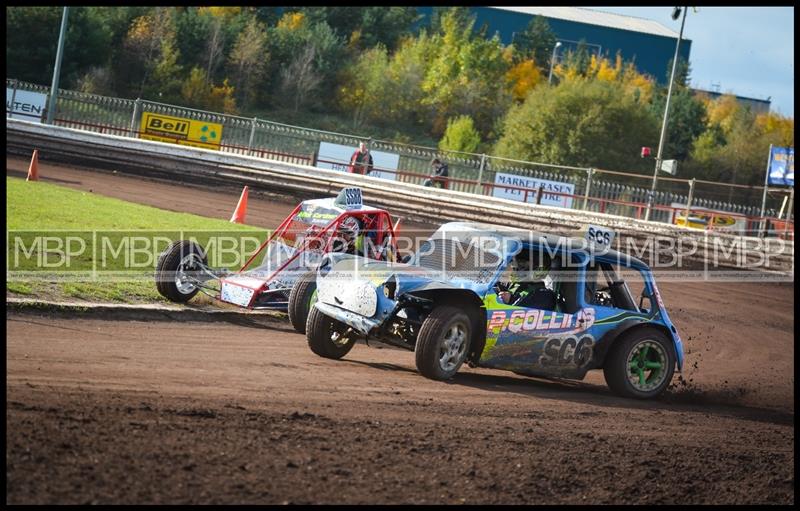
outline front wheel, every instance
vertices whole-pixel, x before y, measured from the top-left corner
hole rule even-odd
[[[300,277],[298,281],[293,286],[289,296],[288,313],[289,319],[292,325],[297,332],[302,334],[306,334],[306,324],[309,313],[316,301],[317,294],[316,279],[316,271],[310,271]]]
[[[324,358],[339,359],[345,356],[352,348],[356,341],[356,336],[349,327],[322,313],[317,308],[312,308],[308,315],[306,334],[309,347],[316,354]]]
[[[652,328],[640,328],[626,334],[615,342],[607,356],[603,368],[606,381],[611,390],[624,397],[643,399],[656,397],[668,386],[672,379],[675,366],[675,356],[672,344],[665,334]]]
[[[468,315],[459,308],[451,306],[442,306],[433,310],[421,326],[415,347],[416,366],[423,376],[436,380],[447,380],[454,376],[465,360],[469,352],[469,347],[472,334],[472,323]]]
[[[182,303],[187,302],[198,293],[199,289],[192,281],[192,274],[198,272],[202,266],[207,266],[207,256],[199,245],[189,240],[178,240],[170,244],[160,256],[157,263],[155,277],[157,290],[163,296],[173,302]]]

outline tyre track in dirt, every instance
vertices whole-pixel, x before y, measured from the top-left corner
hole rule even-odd
[[[666,399],[642,402],[612,396],[597,373],[583,382],[554,382],[483,369],[463,369],[449,384],[427,380],[415,371],[412,352],[357,345],[344,360],[334,361],[313,356],[300,334],[230,321],[218,324],[57,319],[27,315],[7,315],[7,503],[165,503],[285,503],[793,503],[794,421],[792,413],[737,406],[687,404]]]
[[[659,289],[688,350],[685,370],[662,399],[652,402],[627,401],[610,394],[599,371],[592,371],[583,382],[549,381],[482,369],[463,369],[450,384],[423,379],[415,370],[412,353],[358,346],[341,362],[318,359],[289,327],[276,330],[235,323],[154,323],[51,318],[12,314],[7,316],[7,503],[93,502],[412,503],[794,503],[794,283],[659,282]],[[41,180],[157,207],[228,219],[241,189],[204,189],[40,162]],[[247,221],[274,228],[297,202],[251,192]],[[7,156],[7,175],[24,176],[29,161]],[[425,233],[435,226],[414,225]]]
[[[678,382],[676,397],[690,401],[732,403],[794,410],[794,334],[794,283],[680,282],[659,280],[659,288],[671,315],[685,343],[686,355],[685,375]],[[165,209],[225,219],[231,214],[241,192],[239,188],[202,188],[195,184],[178,184],[40,161],[40,177],[43,181]],[[248,221],[269,228],[277,226],[297,203],[295,199],[265,195],[256,191],[251,193],[248,205]],[[26,175],[29,160],[7,155],[7,175],[22,177]],[[437,226],[404,222],[401,229],[404,234],[414,233],[419,237],[427,236]]]

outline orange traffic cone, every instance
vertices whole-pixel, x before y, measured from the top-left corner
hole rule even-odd
[[[245,216],[247,207],[248,193],[248,188],[249,187],[245,186],[242,193],[236,208],[230,220],[230,222],[243,224],[245,221]]]
[[[38,181],[38,150],[34,150],[30,164],[26,181]]]

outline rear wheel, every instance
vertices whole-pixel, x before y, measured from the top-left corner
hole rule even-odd
[[[306,334],[309,347],[316,354],[324,358],[339,359],[346,355],[352,348],[356,341],[356,335],[348,326],[322,313],[317,308],[312,308],[308,316],[306,328]]]
[[[459,308],[451,306],[442,306],[433,310],[423,323],[416,341],[415,350],[416,366],[422,375],[435,380],[446,380],[452,378],[457,372],[467,357],[473,332],[472,323],[468,315]]]
[[[294,285],[289,295],[288,314],[291,324],[298,333],[305,334],[308,315],[313,306],[316,301],[317,296],[316,277],[316,271],[310,271],[303,275],[299,279]]]
[[[161,295],[173,302],[182,303],[187,302],[198,293],[199,289],[191,280],[192,275],[199,271],[201,267],[207,266],[207,256],[199,245],[189,240],[179,240],[170,244],[164,252],[160,255],[157,263],[155,277],[157,289]]]
[[[638,328],[615,342],[607,356],[603,368],[606,381],[610,389],[621,396],[641,399],[652,398],[660,394],[671,382],[675,366],[675,356],[672,344],[665,334],[652,328]]]

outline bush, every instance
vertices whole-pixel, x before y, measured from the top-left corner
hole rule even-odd
[[[447,127],[443,136],[438,145],[439,149],[446,151],[458,151],[472,153],[476,153],[481,142],[480,136],[475,127],[471,117],[464,115],[454,118],[450,118],[447,123]]]

